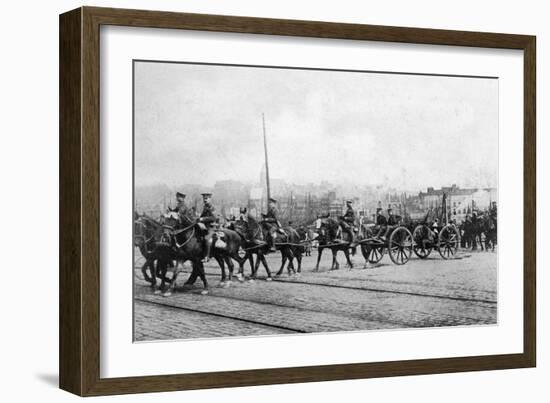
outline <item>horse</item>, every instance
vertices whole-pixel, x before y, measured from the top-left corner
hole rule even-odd
[[[136,214],[134,224],[134,245],[138,248],[145,259],[145,263],[142,265],[141,270],[146,281],[150,283],[153,290],[156,290],[156,279],[160,278],[164,286],[165,281],[170,281],[166,276],[166,268],[174,266],[171,259],[165,259],[163,255],[159,257],[157,247],[157,243],[162,236],[163,232],[162,225],[152,218],[145,215],[141,216]],[[151,276],[146,272],[148,268]]]
[[[282,259],[280,268],[276,274],[276,276],[280,276],[284,269],[286,263],[288,262],[287,269],[288,275],[297,274],[301,273],[302,254],[305,252],[305,246],[300,236],[296,230],[290,226],[288,226],[282,229],[283,235],[280,231],[275,233],[275,243],[276,249],[280,251]],[[294,267],[294,258],[297,262],[297,268]]]
[[[495,219],[486,213],[481,220],[481,224],[483,231],[485,235],[485,250],[489,252],[489,247],[494,252],[497,241],[497,224]]]
[[[221,280],[219,285],[223,286],[231,284],[234,269],[233,260],[237,261],[240,267],[245,263],[238,253],[242,243],[240,236],[235,231],[225,228],[221,228],[214,230],[209,238],[204,234],[205,229],[201,228],[200,225],[194,217],[180,217],[176,212],[171,212],[164,215],[176,229],[174,236],[181,236],[182,231],[193,231],[192,236],[196,239],[196,243],[201,248],[195,248],[192,254],[186,253],[183,256],[193,256],[187,260],[197,261],[197,259],[205,257],[204,241],[211,242],[211,254],[218,263],[221,270]],[[204,273],[204,267],[201,259],[198,271],[192,273],[187,283],[193,284],[197,277],[200,276],[204,283],[207,280],[200,275]],[[184,244],[179,244],[176,238],[176,245],[178,249]],[[228,280],[225,269],[226,264],[229,272]],[[184,241],[189,243],[191,235]],[[183,230],[178,228],[178,225],[185,227]],[[178,221],[183,220],[182,224]]]
[[[169,288],[164,294],[164,296],[169,296],[176,285],[176,280],[179,273],[178,267],[186,261],[191,261],[192,267],[192,272],[184,285],[193,285],[198,277],[202,280],[204,289],[200,292],[205,296],[208,292],[208,283],[206,278],[202,260],[204,255],[203,243],[200,237],[197,233],[196,221],[194,217],[186,216],[181,216],[175,212],[168,212],[162,216],[161,223],[167,230],[163,238],[163,242],[157,247],[157,253],[161,255],[164,254],[172,257],[176,262]]]
[[[482,215],[466,221],[463,226],[465,241],[466,246],[471,248],[471,250],[477,250],[477,246],[479,243],[481,250],[484,250],[483,242],[484,230]]]
[[[242,241],[242,245],[245,255],[242,260],[243,264],[239,266],[239,278],[243,280],[244,262],[249,261],[251,268],[251,274],[250,279],[252,280],[256,279],[257,273],[260,263],[262,264],[266,271],[267,275],[266,281],[272,281],[272,276],[265,255],[269,253],[269,247],[265,240],[265,235],[259,223],[250,215],[248,215],[246,220],[237,220],[233,222],[229,229],[233,229],[236,233],[240,235]],[[254,263],[253,255],[256,255],[256,262]]]
[[[245,261],[239,254],[239,250],[243,243],[240,235],[233,230],[226,228],[221,228],[214,231],[212,238],[212,255],[218,263],[221,269],[221,277],[220,286],[228,286],[231,284],[233,275],[234,268],[233,259],[239,263],[238,278],[241,279],[240,274]],[[225,265],[228,267],[228,276],[226,276]]]
[[[316,224],[316,231],[318,235],[317,239],[319,243],[318,246],[318,253],[316,265],[313,271],[319,271],[319,263],[324,249],[327,248],[332,251],[333,258],[330,270],[335,270],[339,269],[339,264],[337,260],[337,251],[343,251],[346,258],[348,268],[353,268],[353,263],[351,262],[349,249],[352,242],[350,234],[346,231],[342,231],[342,241],[336,241],[338,230],[340,225],[338,221],[332,217],[318,218]]]

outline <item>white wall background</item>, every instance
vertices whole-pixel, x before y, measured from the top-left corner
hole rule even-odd
[[[4,401],[32,401],[53,402],[76,401],[75,397],[57,389],[58,343],[58,76],[58,14],[81,5],[79,1],[34,2],[21,0],[2,3],[0,78],[0,177],[2,181],[0,204],[2,223],[1,240],[3,284],[0,293],[0,357],[1,395]],[[89,5],[315,20],[533,34],[537,35],[538,57],[538,241],[538,368],[532,369],[289,385],[143,395],[108,397],[101,401],[153,401],[161,398],[165,401],[228,402],[334,401],[341,398],[348,402],[371,400],[376,401],[468,402],[487,401],[514,402],[522,401],[547,402],[550,394],[546,384],[550,371],[550,354],[549,350],[550,318],[546,307],[550,306],[550,277],[545,270],[549,260],[542,247],[550,240],[548,211],[543,208],[550,196],[545,174],[549,167],[550,141],[544,134],[549,128],[550,88],[546,72],[550,70],[550,27],[545,2],[530,0],[509,2],[464,0],[460,2],[420,1],[316,1],[282,0],[266,2],[247,0],[183,0],[177,1],[125,0],[121,1],[90,1]]]

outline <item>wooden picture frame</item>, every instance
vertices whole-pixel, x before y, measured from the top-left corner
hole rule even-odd
[[[60,15],[60,327],[60,388],[84,396],[290,383],[441,373],[532,367],[536,364],[536,295],[535,278],[536,256],[536,116],[536,41],[534,36],[366,25],[240,17],[87,7],[83,7]],[[100,378],[99,256],[100,234],[99,110],[100,25],[112,25],[226,32],[328,38],[524,50],[524,235],[523,254],[524,296],[523,353],[498,355],[302,367],[116,378]]]

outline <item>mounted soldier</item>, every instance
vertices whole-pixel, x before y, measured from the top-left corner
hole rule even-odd
[[[340,230],[337,238],[342,241],[342,231],[346,232],[350,235],[351,243],[351,247],[355,242],[354,227],[356,216],[356,214],[352,206],[352,200],[346,200],[346,210],[343,216],[339,216]]]
[[[185,201],[186,195],[180,192],[176,192],[176,207],[172,210],[177,213],[178,213],[180,224],[181,224],[187,221],[187,217],[189,217],[191,211],[190,210],[185,203]]]
[[[275,243],[276,232],[281,232],[279,233],[284,234],[282,227],[278,219],[277,200],[273,198],[269,198],[268,205],[268,210],[266,214],[262,214],[262,222],[265,226],[267,230],[268,235],[267,240],[268,245],[271,252],[276,252]]]
[[[235,231],[245,240],[247,240],[247,234],[249,227],[248,211],[246,207],[241,207],[239,210],[239,217],[232,224],[229,228]]]
[[[217,218],[215,215],[215,209],[211,202],[212,194],[210,193],[202,193],[203,201],[203,209],[200,215],[198,220],[199,234],[204,247],[205,253],[203,261],[206,262],[210,261],[211,255],[213,233],[214,232],[213,227],[217,220]]]

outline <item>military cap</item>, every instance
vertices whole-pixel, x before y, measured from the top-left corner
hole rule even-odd
[[[185,194],[180,192],[176,192],[176,198],[185,198],[186,196]]]
[[[379,206],[376,210],[377,213],[382,211],[383,209],[380,207]]]
[[[277,203],[277,200],[273,198],[269,198],[269,202],[276,203]]]
[[[212,196],[212,193],[203,193],[201,194],[203,198],[210,197]]]
[[[350,199],[346,200],[346,203],[352,203],[354,202]]]

